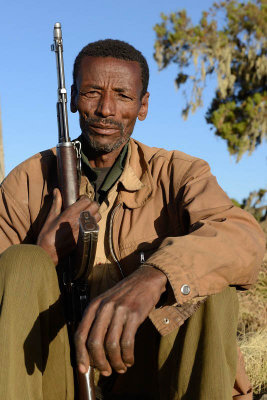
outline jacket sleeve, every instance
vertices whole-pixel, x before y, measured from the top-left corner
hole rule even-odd
[[[255,282],[265,249],[265,238],[258,224],[252,216],[240,208],[233,206],[231,201],[218,184],[215,177],[210,173],[210,169],[207,163],[201,160],[196,160],[190,166],[186,172],[179,186],[177,206],[179,208],[180,222],[186,228],[183,236],[166,238],[162,243],[159,249],[147,260],[146,264],[156,267],[165,273],[167,277],[177,303],[182,304],[195,298],[214,294],[219,292],[229,285],[239,286],[247,288]]]
[[[0,197],[1,195],[0,202],[0,254],[7,248],[12,245],[22,243],[26,237],[28,229],[28,219],[23,211],[19,206],[14,198],[1,188]]]
[[[33,240],[30,236],[31,217],[29,207],[28,196],[29,198],[29,192],[27,175],[16,168],[7,177],[0,186],[0,253],[10,246],[16,244],[25,243],[29,243]]]

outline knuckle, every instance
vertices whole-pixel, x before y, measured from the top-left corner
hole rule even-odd
[[[87,347],[89,351],[95,351],[99,350],[102,346],[102,343],[98,340],[94,338],[89,338],[87,341]]]
[[[127,305],[122,303],[121,301],[118,305],[117,303],[116,310],[116,312],[119,314],[127,314],[128,316],[129,310],[129,309]]]
[[[102,314],[102,312],[104,313],[108,313],[114,308],[114,304],[112,300],[103,300],[100,305],[99,310]]]
[[[125,339],[121,341],[121,347],[124,351],[124,349],[128,349],[133,347],[133,340],[131,339]]]
[[[84,342],[83,337],[80,331],[77,330],[74,335],[74,342],[76,346],[82,344]]]
[[[99,211],[99,204],[96,202],[94,201],[89,204],[89,208],[92,214],[93,212],[94,214],[97,213],[98,209]]]
[[[130,316],[132,323],[135,323],[133,324],[138,325],[140,322],[141,317],[140,312],[140,310],[138,309],[132,309],[131,312],[131,316]]]
[[[114,352],[118,350],[119,348],[119,343],[116,341],[108,341],[106,342],[106,346],[105,346],[107,351],[110,352]]]

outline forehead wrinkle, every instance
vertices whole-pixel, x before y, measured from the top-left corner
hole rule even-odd
[[[141,85],[141,72],[139,64],[137,64],[138,72],[136,75],[136,62],[130,62],[115,59],[110,63],[106,65],[106,59],[90,60],[89,64],[85,57],[82,61],[80,68],[80,83],[83,89],[87,87],[103,90],[108,87],[117,92],[133,92],[139,85],[139,79]],[[97,70],[95,69],[97,64]],[[135,82],[131,85],[134,80]]]
[[[130,92],[132,89],[126,86],[124,87],[111,87],[112,90],[118,93],[121,93]],[[90,88],[98,90],[103,90],[105,89],[105,85],[101,86],[102,85],[91,84],[87,84],[89,85],[85,85],[85,88]]]

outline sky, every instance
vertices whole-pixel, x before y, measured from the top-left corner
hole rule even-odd
[[[141,51],[147,59],[150,69],[150,80],[149,87],[150,97],[149,112],[145,121],[137,123],[132,137],[151,146],[180,150],[209,162],[212,172],[217,178],[219,183],[230,197],[240,201],[252,191],[267,186],[267,143],[261,145],[251,156],[245,155],[238,164],[228,153],[225,141],[215,136],[210,126],[205,121],[205,113],[213,97],[216,81],[210,81],[204,95],[204,107],[184,121],[181,116],[181,110],[184,104],[183,94],[175,89],[174,80],[178,71],[175,64],[160,72],[153,57],[153,47],[156,37],[153,26],[161,21],[160,14],[185,9],[194,22],[198,22],[201,12],[208,9],[213,2],[209,0],[164,0],[137,0],[133,1],[119,0],[85,1],[53,0],[39,1],[27,0],[21,1],[9,0],[2,3],[0,9],[0,49],[1,53],[0,72],[0,100],[2,119],[6,174],[10,172],[16,165],[37,152],[55,146],[58,139],[56,111],[57,94],[56,55],[49,50],[53,40],[53,27],[55,22],[62,22],[66,86],[70,99],[70,88],[72,81],[72,68],[75,57],[85,44],[99,39],[110,38],[127,41]],[[80,132],[77,114],[69,113],[70,136],[73,140]]]

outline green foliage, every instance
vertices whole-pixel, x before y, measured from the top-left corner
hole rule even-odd
[[[252,214],[258,222],[265,222],[267,219],[267,210],[266,197],[267,189],[259,189],[258,191],[254,191],[249,194],[248,198],[243,199],[241,206],[244,209]]]
[[[236,199],[232,198],[231,199],[232,203],[236,206],[241,208],[244,209],[249,212],[254,216],[257,221],[261,223],[266,222],[267,218],[267,210],[266,197],[267,189],[260,189],[257,191],[250,192],[250,193],[248,197],[243,199],[241,205]]]
[[[267,92],[266,87],[267,79],[267,0],[253,0],[246,3],[240,3],[236,0],[226,0],[218,3],[214,3],[210,10],[202,12],[202,16],[198,25],[193,25],[185,10],[175,12],[168,16],[161,14],[162,22],[155,25],[156,36],[154,57],[161,71],[171,63],[177,64],[179,71],[175,81],[177,88],[187,83],[187,89],[192,92],[182,111],[182,116],[186,119],[188,115],[202,105],[202,95],[208,75],[217,75],[218,87],[206,115],[207,122],[215,127],[215,134],[226,140],[230,154],[237,156],[237,162],[246,151],[250,153],[266,138],[267,110]]]
[[[241,204],[236,200],[237,199],[231,198],[231,200],[234,205],[235,206],[241,208]]]

